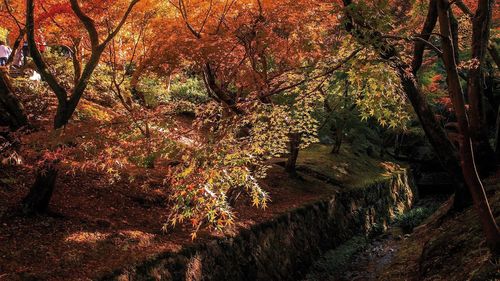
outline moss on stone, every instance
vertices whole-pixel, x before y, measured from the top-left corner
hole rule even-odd
[[[330,146],[319,144],[315,144],[299,153],[298,165],[316,173],[318,173],[332,179],[344,187],[351,188],[364,188],[378,182],[383,182],[390,178],[396,170],[401,170],[400,164],[386,159],[381,159],[373,157],[361,152],[354,152],[349,144],[344,144],[338,154],[332,154]]]

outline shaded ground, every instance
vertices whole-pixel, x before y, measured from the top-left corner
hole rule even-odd
[[[406,280],[410,281],[417,280],[479,280],[484,281],[489,280],[493,281],[500,280],[500,267],[498,263],[493,263],[485,242],[484,237],[475,211],[472,207],[460,214],[446,214],[451,204],[447,203],[427,221],[414,232],[410,238],[402,243],[391,264],[384,269],[379,280]],[[497,222],[500,221],[500,207],[499,180],[489,182],[490,200]],[[493,190],[497,191],[496,195],[491,194]]]
[[[143,190],[139,187],[121,183],[110,186],[99,181],[99,175],[88,175],[83,176],[63,177],[60,182],[66,183],[58,186],[51,205],[51,211],[56,215],[26,218],[7,211],[20,201],[22,193],[15,190],[2,192],[1,203],[3,215],[0,231],[0,280],[16,280],[15,276],[32,276],[47,280],[83,280],[140,260],[164,251],[176,251],[183,245],[191,243],[189,233],[190,229],[177,228],[173,233],[165,234],[161,232],[162,223],[166,221],[168,213],[165,191],[153,186]],[[263,221],[303,204],[317,200],[334,192],[335,188],[308,177],[299,182],[287,179],[287,175],[276,169],[268,181],[264,183],[271,194],[273,202],[266,211],[240,205],[237,209],[238,220],[235,231]],[[204,232],[196,242],[201,242],[211,236],[221,234]],[[6,200],[5,195],[11,197]]]
[[[389,175],[387,172],[394,168],[394,163],[388,161],[384,163],[376,157],[371,157],[358,147],[354,147],[347,145],[342,146],[339,154],[331,154],[331,146],[315,144],[305,151],[300,153],[298,161],[298,168],[304,172],[311,174],[328,181],[348,187],[363,187]]]
[[[304,281],[328,280],[335,281],[361,281],[376,280],[380,275],[386,266],[393,262],[396,253],[403,244],[405,240],[409,239],[411,230],[415,224],[421,222],[433,212],[443,202],[444,198],[436,198],[428,197],[419,200],[411,211],[397,217],[395,222],[383,234],[373,233],[371,237],[357,236],[337,248],[327,252],[312,266]],[[383,231],[382,228],[377,231]]]
[[[356,237],[336,249],[328,252],[312,266],[305,280],[310,281],[318,280],[327,281],[384,281],[389,280],[400,281],[427,280],[432,281],[443,280],[489,280],[493,281],[500,280],[500,265],[493,263],[485,243],[476,213],[472,207],[461,213],[448,213],[452,201],[447,201],[431,216],[421,225],[414,229],[413,233],[406,235],[402,228],[394,226],[389,229],[388,233],[371,240],[364,237]],[[500,188],[499,174],[485,181],[490,197],[490,202],[498,222],[500,219]]]
[[[177,251],[184,245],[203,242],[215,236],[226,235],[235,235],[239,230],[270,219],[290,210],[329,196],[341,189],[305,174],[299,179],[291,179],[279,166],[271,169],[269,177],[262,182],[263,188],[270,193],[272,201],[266,210],[253,208],[248,199],[241,200],[236,207],[237,218],[235,227],[224,233],[209,233],[203,230],[194,242],[190,239],[190,228],[180,226],[170,233],[162,233],[161,228],[169,213],[168,200],[169,191],[162,183],[164,176],[160,169],[142,169],[140,175],[133,183],[123,179],[111,185],[102,174],[97,172],[75,173],[63,173],[58,181],[50,208],[51,216],[22,217],[16,210],[33,179],[29,173],[21,173],[13,168],[3,169],[0,176],[0,280],[19,280],[28,278],[38,278],[44,280],[85,280],[99,276],[126,265],[134,264],[165,251]],[[356,176],[360,173],[357,169],[375,169],[386,170],[378,161],[372,160],[368,163],[345,168]],[[338,177],[339,182],[350,180],[349,177]]]

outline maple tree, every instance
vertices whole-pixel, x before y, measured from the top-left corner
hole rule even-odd
[[[91,54],[87,63],[81,72],[76,70],[80,68],[75,65],[75,84],[69,97],[66,90],[61,86],[47,68],[39,51],[35,40],[34,1],[27,1],[27,13],[26,21],[27,35],[30,51],[34,61],[41,75],[47,82],[58,98],[58,109],[54,121],[55,128],[59,128],[68,122],[76,108],[87,86],[88,80],[97,66],[101,56],[109,42],[117,35],[133,8],[138,2],[138,0],[131,1],[123,16],[119,21],[116,27],[109,30],[104,40],[100,41],[98,30],[93,20],[86,13],[76,1],[70,1],[71,9],[83,26],[88,34]]]
[[[27,212],[46,210],[60,166],[70,167],[71,172],[89,169],[105,171],[112,180],[135,177],[131,167],[162,168],[172,204],[165,229],[187,221],[193,228],[193,238],[204,225],[220,230],[235,222],[234,206],[239,198],[248,196],[256,207],[267,207],[271,198],[258,181],[267,175],[272,159],[286,157],[285,168],[292,175],[297,175],[297,161],[301,149],[319,140],[319,131],[326,130],[334,140],[333,152],[339,152],[351,119],[370,121],[387,130],[403,130],[414,117],[410,104],[443,166],[456,181],[455,206],[461,208],[468,204],[467,185],[481,214],[490,245],[498,242],[498,229],[492,219],[475,165],[486,175],[491,169],[493,150],[487,141],[491,123],[482,104],[486,97],[495,111],[499,106],[498,98],[481,88],[486,76],[486,61],[498,62],[495,45],[488,35],[492,25],[498,25],[498,14],[488,1],[389,1],[257,0],[253,1],[155,0],[77,1],[41,0],[14,1],[5,0],[2,6],[0,25],[8,30],[16,51],[26,36],[34,66],[45,81],[38,88],[25,90],[37,94],[50,89],[55,95],[54,130],[32,133],[24,145],[43,148],[35,165],[36,182],[24,205]],[[16,129],[26,124],[24,110],[14,96],[7,108],[13,109],[5,119],[13,120],[11,128]],[[453,122],[444,125],[436,118],[435,109],[441,102]],[[186,115],[193,119],[190,130],[180,130],[172,119]],[[92,108],[102,118],[95,120],[82,113],[90,107],[87,102],[96,103]],[[69,50],[69,59],[55,51],[58,46]],[[41,53],[42,40],[52,49]],[[467,91],[460,89],[466,81]],[[25,86],[17,80],[14,85]]]

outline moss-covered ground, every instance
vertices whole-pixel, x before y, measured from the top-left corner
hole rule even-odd
[[[391,176],[394,171],[401,169],[401,165],[388,158],[381,158],[374,154],[370,155],[365,152],[357,151],[349,144],[343,144],[338,154],[331,154],[331,146],[320,144],[315,144],[299,153],[298,164],[299,170],[321,176],[325,177],[332,183],[348,188],[362,188],[375,182],[383,180]]]

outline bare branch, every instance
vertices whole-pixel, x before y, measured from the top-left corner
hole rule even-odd
[[[121,29],[124,24],[125,23],[133,8],[140,0],[132,0],[127,9],[121,20],[113,32],[110,33],[101,45],[102,48],[106,47],[104,46],[115,37]]]
[[[23,25],[15,16],[12,11],[12,9],[10,5],[8,0],[4,0],[4,4],[9,15],[15,22],[19,30],[21,30],[25,28],[21,25]]]
[[[415,75],[420,68],[423,62],[423,57],[425,49],[425,44],[429,45],[435,49],[439,50],[438,53],[442,53],[438,48],[431,44],[428,44],[430,36],[436,25],[438,16],[437,11],[437,7],[436,0],[430,0],[429,5],[427,16],[424,25],[420,34],[420,36],[416,37],[422,39],[415,42],[414,49],[413,59],[412,64],[412,71]]]

